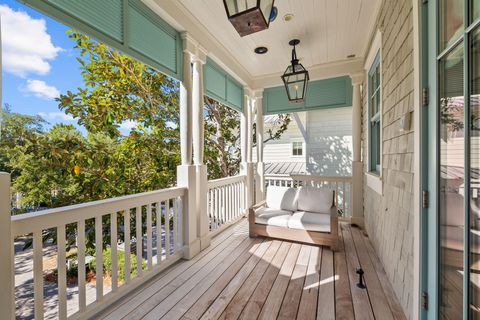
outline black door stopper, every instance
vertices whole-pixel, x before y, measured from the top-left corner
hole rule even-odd
[[[357,287],[363,289],[367,288],[366,287],[363,281],[363,278],[364,272],[362,268],[358,268],[357,267],[356,272],[359,276],[359,282],[357,283]]]

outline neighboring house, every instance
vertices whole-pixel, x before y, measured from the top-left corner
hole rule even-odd
[[[352,171],[352,107],[345,108],[328,109],[305,112],[292,113],[290,124],[279,140],[271,140],[264,144],[265,175],[307,174],[329,176],[338,176],[351,175]],[[278,117],[274,115],[265,116],[265,131],[276,126]],[[254,149],[253,155],[256,162],[256,153]]]

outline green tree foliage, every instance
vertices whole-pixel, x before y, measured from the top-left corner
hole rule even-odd
[[[71,125],[58,124],[45,131],[47,124],[40,116],[27,116],[14,113],[7,107],[2,115],[0,150],[0,169],[12,173],[13,191],[23,194],[21,205],[29,209],[50,208],[154,190],[173,186],[176,181],[176,166],[180,163],[179,110],[178,82],[149,67],[78,32],[68,32],[79,54],[78,61],[83,82],[83,86],[63,94],[57,99],[60,109],[77,119],[79,125],[86,129],[86,135]],[[205,161],[208,166],[210,180],[237,174],[240,160],[239,135],[239,113],[206,97],[205,104]],[[266,132],[267,140],[278,139],[287,128],[290,120],[288,115],[279,118],[280,124],[277,129]],[[94,250],[93,221],[87,221],[87,248]],[[120,126],[128,121],[134,126],[127,136],[121,135]],[[75,233],[74,226],[67,226],[67,234]],[[110,245],[106,229],[105,246]],[[48,231],[48,237],[55,239],[55,233]],[[68,241],[73,244],[73,237]]]
[[[67,113],[78,119],[79,124],[84,126],[90,132],[104,132],[112,136],[119,136],[118,128],[122,122],[130,120],[140,124],[136,127],[141,131],[151,131],[160,138],[173,140],[170,147],[177,145],[178,151],[178,126],[174,126],[179,122],[178,103],[178,83],[174,80],[140,62],[89,38],[77,32],[69,32],[70,37],[75,43],[74,48],[80,51],[80,55],[77,59],[80,65],[81,74],[83,78],[84,87],[78,89],[74,92],[69,91],[58,98],[59,107]]]

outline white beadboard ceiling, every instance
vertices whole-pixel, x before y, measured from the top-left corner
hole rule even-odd
[[[289,40],[297,37],[301,42],[297,49],[297,54],[303,64],[307,69],[335,62],[347,60],[347,56],[353,54],[358,58],[363,58],[369,37],[372,31],[373,23],[381,0],[276,0],[275,4],[278,9],[278,18],[270,24],[269,29],[241,38],[227,19],[222,0],[178,0],[181,5],[195,17],[197,23],[202,24],[209,33],[219,41],[232,56],[240,64],[249,72],[252,77],[263,77],[283,72],[291,59],[291,48],[288,44]],[[266,46],[269,50],[267,54],[258,55],[253,52],[257,46]],[[285,14],[294,14],[294,19],[286,23],[283,18]]]

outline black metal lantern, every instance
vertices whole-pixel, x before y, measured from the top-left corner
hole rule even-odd
[[[274,0],[223,0],[229,21],[230,21],[237,31],[242,37],[268,28],[269,26],[270,20],[274,6]]]
[[[287,93],[289,101],[295,103],[300,103],[304,101],[306,93],[308,81],[309,81],[309,74],[307,70],[300,64],[296,54],[295,46],[299,44],[301,40],[295,39],[289,42],[290,45],[293,46],[292,52],[292,56],[291,65],[288,66],[284,73],[282,77]]]

